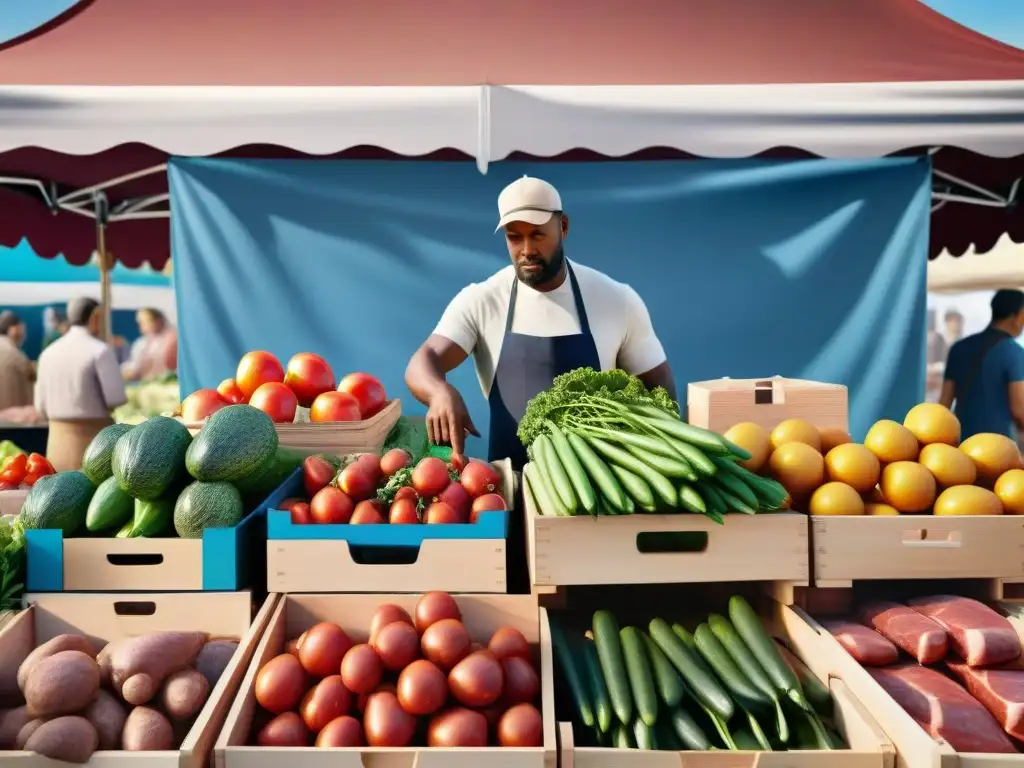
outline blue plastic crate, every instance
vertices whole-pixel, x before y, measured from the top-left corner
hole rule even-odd
[[[292,525],[290,512],[275,509],[272,505],[268,511],[267,526],[267,540],[343,540],[353,546],[391,548],[418,548],[426,539],[506,539],[509,519],[508,510],[483,512],[475,524],[395,525],[308,524],[304,525]],[[305,495],[302,476],[292,476],[275,494],[277,504],[287,498]]]
[[[92,591],[233,591],[252,586],[263,586],[266,559],[267,510],[279,505],[296,482],[301,485],[301,469],[297,469],[283,484],[258,506],[235,528],[208,528],[201,539],[155,538],[126,539],[87,537],[64,539],[62,530],[26,530],[26,592]],[[75,562],[89,563],[65,583],[65,552],[76,546]],[[193,573],[190,567],[174,568],[175,557],[187,552],[190,561],[198,550],[201,555],[201,574]],[[166,570],[166,579],[157,576],[158,584],[148,583],[139,587],[139,576],[146,568]]]

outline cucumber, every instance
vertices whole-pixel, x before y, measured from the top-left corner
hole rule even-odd
[[[646,723],[639,715],[633,722],[633,731],[638,749],[643,750],[658,750],[658,746],[654,728]]]
[[[551,421],[546,419],[545,423],[550,433],[550,437],[554,452],[567,474],[575,494],[583,508],[590,514],[595,514],[597,506],[597,495],[578,457],[565,435],[558,426]]]
[[[708,510],[723,515],[730,512],[724,500],[713,485],[705,482],[700,484],[700,492],[706,504]]]
[[[741,751],[760,751],[761,749],[757,740],[749,728],[745,727],[738,730],[733,733],[733,739],[735,743],[734,750]]]
[[[669,712],[669,721],[674,732],[686,750],[699,751],[708,751],[712,745],[706,734],[686,709],[677,706]]]
[[[594,713],[596,718],[598,730],[602,733],[610,732],[613,717],[613,713],[606,683],[601,670],[596,646],[591,639],[585,638],[583,642],[582,665],[585,679],[588,684],[588,689],[591,694]]]
[[[614,463],[610,465],[610,470],[625,490],[629,497],[633,499],[640,508],[647,512],[655,512],[657,508],[653,494],[646,482],[635,474]]]
[[[730,656],[707,624],[701,624],[694,633],[698,650],[725,686],[734,701],[745,709],[770,710],[773,705],[772,700],[755,686],[751,682]]]
[[[699,514],[707,514],[708,507],[704,499],[692,486],[682,484],[679,488],[679,494],[680,506],[691,512]]]
[[[172,529],[176,496],[172,495],[147,502],[137,498],[134,503],[133,524],[129,538],[144,537],[156,537]]]
[[[718,471],[716,466],[711,460],[711,458],[698,448],[688,443],[670,438],[665,438],[669,440],[680,456],[686,460],[700,477],[713,477]]]
[[[668,478],[696,481],[699,476],[682,457],[666,457],[658,454],[646,453],[632,446],[627,445],[626,450],[640,460],[662,475]]]
[[[564,506],[551,485],[538,456],[539,451],[533,450],[533,459],[528,466],[528,470],[524,466],[524,474],[528,479],[529,487],[538,507],[539,512],[544,516],[569,516],[569,512]]]
[[[734,496],[742,501],[749,507],[756,509],[760,506],[760,501],[751,488],[736,477],[726,472],[719,472],[715,477],[716,482],[728,490]]]
[[[655,689],[651,667],[640,630],[628,625],[620,631],[620,639],[633,698],[640,718],[647,725],[652,727],[657,723],[658,709],[658,699]]]
[[[631,410],[644,417],[646,423],[672,435],[678,439],[695,446],[708,453],[718,455],[730,455],[731,451],[724,438],[714,432],[687,424],[678,417],[656,406],[646,405],[632,405]]]
[[[130,520],[115,534],[115,538],[129,538],[134,524],[134,520]]]
[[[749,711],[745,712],[750,730],[758,744],[761,751],[772,751],[771,745],[768,739],[755,716]]]
[[[694,694],[695,698],[724,720],[730,719],[734,711],[733,702],[712,675],[708,674],[707,667],[702,665],[687,646],[663,619],[657,618],[650,621],[649,629],[651,637],[678,670]]]
[[[593,615],[592,625],[594,640],[598,653],[601,670],[607,686],[613,709],[622,724],[627,725],[632,723],[634,710],[630,685],[620,640],[618,624],[613,614],[606,610],[599,610]]]
[[[655,683],[662,702],[670,708],[677,707],[682,701],[685,694],[679,674],[659,646],[647,634],[641,634],[648,654]]]
[[[553,654],[567,684],[581,722],[588,727],[594,728],[595,724],[594,713],[588,693],[573,655],[569,640],[558,623],[550,621],[550,631]]]
[[[638,476],[650,485],[664,504],[670,507],[676,507],[678,503],[678,494],[670,480],[647,464],[621,448],[608,441],[587,434],[586,439],[595,451],[609,461],[613,467],[616,465]]]
[[[776,727],[780,741],[786,743],[789,739],[789,730],[777,691],[765,672],[730,622],[721,615],[711,614],[708,619],[708,625],[725,650],[754,686],[771,700],[776,712]]]
[[[613,736],[614,747],[618,749],[637,749],[636,744],[633,737],[632,728],[620,723],[616,727]]]
[[[540,434],[534,442],[535,454],[544,471],[544,475],[551,483],[554,491],[569,515],[575,515],[579,505],[576,495],[568,476],[557,455],[550,438],[547,434]]]
[[[621,512],[627,512],[632,505],[627,503],[627,496],[606,463],[600,458],[581,436],[572,431],[568,431],[566,437],[575,454],[579,459],[589,477],[597,487],[605,499],[616,509]]]
[[[678,738],[668,717],[664,717],[660,719],[655,728],[655,736],[659,749],[663,751],[676,752],[684,751],[684,746]]]
[[[746,514],[756,514],[758,508],[749,506],[746,502],[739,498],[720,482],[717,475],[712,481],[715,485],[717,491],[724,501],[730,511]]]
[[[828,687],[801,661],[786,648],[777,644],[777,648],[784,661],[790,666],[796,674],[805,697],[813,709],[824,717],[831,717],[834,709],[834,701]]]

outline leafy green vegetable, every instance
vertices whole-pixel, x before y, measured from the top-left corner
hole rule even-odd
[[[410,454],[414,464],[426,455],[430,449],[425,421],[422,417],[413,417],[401,416],[388,435],[381,451],[381,455],[392,449],[399,448],[404,450]]]
[[[0,441],[0,462],[11,456],[24,453],[25,452],[10,440]]]
[[[17,608],[22,594],[24,583],[25,553],[24,528],[20,519],[5,516],[0,519],[0,611],[13,610]]]
[[[631,429],[630,416],[624,406],[643,405],[658,407],[674,415],[679,416],[678,405],[664,388],[659,387],[649,391],[639,379],[619,369],[599,373],[591,368],[579,368],[556,377],[551,388],[540,393],[529,401],[518,429],[518,436],[523,444],[529,446],[538,435],[546,432],[545,419],[549,419],[560,427],[567,426],[568,422],[577,423],[589,421],[609,429]]]

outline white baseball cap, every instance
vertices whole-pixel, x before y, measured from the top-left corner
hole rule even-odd
[[[500,219],[496,228],[495,233],[512,222],[520,221],[535,225],[542,225],[549,221],[556,211],[563,211],[560,195],[554,186],[544,180],[524,175],[504,188],[497,199]]]

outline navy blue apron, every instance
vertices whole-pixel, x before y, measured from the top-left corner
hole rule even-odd
[[[515,277],[511,291],[503,341],[488,399],[490,414],[489,443],[489,460],[510,458],[515,469],[521,470],[527,460],[525,448],[517,436],[518,424],[524,413],[528,401],[537,394],[549,388],[556,376],[581,367],[601,368],[599,357],[577,281],[571,265],[566,261],[567,270],[580,326],[580,333],[548,337],[519,334],[512,331],[519,281]]]

